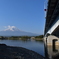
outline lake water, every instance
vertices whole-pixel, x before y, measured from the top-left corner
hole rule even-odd
[[[40,54],[40,55],[44,56],[44,43],[40,41],[30,40],[25,41],[27,40],[23,41],[24,40],[0,40],[0,44],[2,44],[2,43],[7,45],[10,46],[14,46],[28,48],[26,49],[32,50]]]

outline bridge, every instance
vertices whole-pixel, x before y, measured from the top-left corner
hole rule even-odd
[[[52,45],[51,39],[54,43],[54,40],[57,41],[58,41],[59,37],[59,0],[48,0],[48,1],[47,5],[48,4],[47,9],[46,13],[47,11],[46,16],[46,21],[44,34],[45,38],[44,36],[44,41],[47,41],[48,45]],[[58,46],[59,42],[55,44],[57,44]],[[58,40],[56,40],[56,39],[57,39]]]
[[[55,53],[54,52],[57,52],[58,51],[58,49],[56,49],[56,46],[59,46],[59,0],[48,0],[48,2],[47,2],[47,9],[44,10],[46,11],[46,17],[45,18],[46,18],[46,23],[45,23],[45,31],[44,31],[44,43],[45,43],[45,47],[48,47],[47,50],[48,52],[50,52],[49,48],[50,49],[49,46],[53,46],[51,47],[51,51],[53,51],[53,52],[49,53],[49,56],[50,54],[55,55]],[[53,54],[54,53],[54,54]]]

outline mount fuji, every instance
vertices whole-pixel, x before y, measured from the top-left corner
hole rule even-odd
[[[19,30],[19,29],[14,26],[8,26],[4,28],[8,28],[7,29],[0,31],[0,36],[37,36],[38,34],[31,33]]]

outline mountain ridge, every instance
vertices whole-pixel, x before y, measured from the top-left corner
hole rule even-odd
[[[2,31],[0,31],[0,36],[37,36],[39,34],[36,34],[28,32],[22,31],[15,27],[10,28],[9,26],[9,28]]]

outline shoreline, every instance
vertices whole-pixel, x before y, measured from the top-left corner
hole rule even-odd
[[[0,44],[0,59],[47,59],[45,58],[41,55],[31,50],[29,50],[25,48],[21,47],[9,46],[8,46],[4,44]]]

